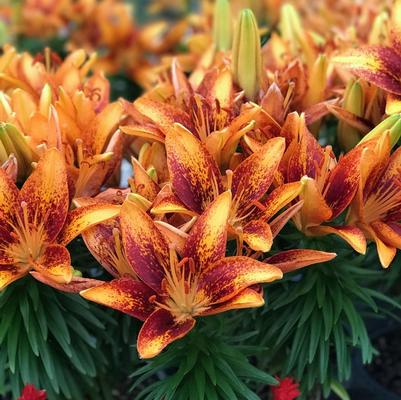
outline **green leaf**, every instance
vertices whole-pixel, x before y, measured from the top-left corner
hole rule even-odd
[[[341,383],[335,380],[332,380],[330,386],[331,390],[342,400],[351,400],[350,396],[349,395],[343,385],[341,385]]]

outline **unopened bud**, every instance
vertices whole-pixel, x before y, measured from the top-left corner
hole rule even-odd
[[[372,139],[376,139],[383,134],[389,130],[391,145],[392,147],[397,143],[401,136],[401,114],[393,114],[387,118],[379,124],[364,137],[359,143],[362,143]]]
[[[240,12],[240,17],[235,29],[232,52],[232,66],[234,79],[239,86],[243,89],[247,98],[253,100],[256,98],[260,87],[262,64],[261,55],[260,40],[257,23],[253,13],[250,9],[245,9]]]
[[[384,11],[377,15],[373,22],[372,28],[369,35],[368,42],[371,45],[377,45],[382,44],[385,42],[388,35],[388,31],[387,29],[389,17],[388,12]]]
[[[348,111],[359,117],[362,117],[364,112],[364,94],[362,86],[358,81],[350,80],[347,85],[344,96],[343,108]],[[353,148],[361,139],[361,132],[356,128],[351,126],[344,121],[340,120],[338,125],[337,136],[338,141],[341,147],[347,151]]]
[[[327,57],[322,53],[315,62],[309,75],[308,84],[308,91],[305,99],[304,100],[304,107],[306,108],[322,101],[324,97],[324,93],[326,88],[327,74],[328,64]]]
[[[217,0],[214,7],[213,24],[213,41],[216,46],[216,50],[225,51],[230,49],[232,44],[233,28],[232,22],[231,9],[230,4],[228,0]]]

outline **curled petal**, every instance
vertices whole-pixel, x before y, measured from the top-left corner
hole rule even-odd
[[[79,277],[73,277],[69,283],[64,284],[55,282],[47,277],[47,276],[35,271],[31,271],[30,274],[37,280],[41,282],[58,290],[70,293],[78,293],[83,290],[94,287],[99,286],[105,282],[99,280],[87,278]]]
[[[252,250],[266,252],[270,250],[273,242],[272,232],[269,225],[265,222],[260,220],[252,220],[243,227],[243,238],[244,240]]]
[[[72,280],[73,274],[73,270],[71,266],[71,260],[70,255],[68,251],[64,246],[58,245],[49,245],[46,249],[44,253],[40,258],[36,260],[33,266],[36,271],[45,276],[45,278],[50,280],[56,283],[63,284],[68,284]]]
[[[69,195],[65,162],[61,153],[57,149],[53,148],[46,152],[39,162],[36,168],[24,184],[20,192],[21,201],[26,202],[29,220],[35,227],[43,223],[45,233],[47,242],[52,242],[56,237],[62,228],[66,219],[69,205]]]
[[[321,251],[305,249],[292,249],[294,250],[283,251],[276,254],[266,259],[265,262],[271,264],[280,269],[283,273],[287,273],[307,266],[328,261],[336,257],[336,253],[325,252]]]
[[[232,185],[232,190],[234,199],[241,207],[245,208],[253,201],[258,200],[264,195],[271,184],[285,149],[285,140],[282,138],[275,138],[268,141],[258,152],[253,154],[242,162],[234,171]]]
[[[21,278],[27,274],[28,273],[28,269],[12,265],[0,265],[0,290],[4,289],[7,286],[13,282]]]
[[[161,283],[164,276],[164,269],[169,267],[169,252],[168,245],[162,234],[148,215],[133,203],[126,201],[123,205],[121,209],[120,219],[123,243],[127,258],[129,262],[137,274],[145,283],[156,291],[161,290]]]
[[[260,307],[265,304],[262,290],[255,290],[251,288],[246,288],[238,294],[231,299],[226,302],[210,308],[202,313],[202,316],[214,315],[220,313],[231,310],[236,309]]]
[[[230,210],[231,200],[231,191],[226,191],[219,196],[201,215],[195,223],[186,242],[184,250],[184,256],[192,258],[200,269],[205,269],[212,263],[225,255],[227,234],[227,222]]]
[[[154,357],[160,353],[166,346],[172,342],[181,338],[191,331],[195,324],[195,320],[189,317],[189,318],[182,321],[177,321],[171,313],[164,309],[158,309],[152,313],[143,325],[138,335],[137,346],[140,357],[145,359]]]
[[[198,286],[198,295],[200,299],[207,299],[210,305],[222,303],[229,300],[248,287],[260,283],[266,283],[282,278],[282,273],[280,269],[272,265],[257,261],[248,257],[240,256],[219,259],[200,275]]]
[[[105,204],[101,203],[97,203],[77,208],[70,212],[67,217],[64,228],[62,230],[58,238],[58,242],[64,245],[68,244],[72,240],[86,229],[87,229],[94,225],[114,217],[120,212],[121,207],[118,205]]]
[[[149,317],[154,310],[154,304],[149,299],[156,294],[155,292],[142,282],[128,277],[123,277],[109,282],[103,282],[101,285],[81,291],[80,295],[86,299],[97,303],[117,310],[132,316],[138,319],[144,320]]]
[[[366,254],[366,241],[365,236],[362,231],[358,228],[353,226],[339,226],[335,227],[331,226],[322,225],[320,226],[310,228],[310,233],[319,236],[330,234],[334,234],[340,237],[344,240],[356,251],[361,254]]]
[[[173,189],[176,194],[186,207],[196,212],[201,213],[207,205],[211,203],[215,197],[222,189],[220,173],[215,162],[201,142],[182,126],[175,124],[173,129],[170,130],[166,137],[166,141],[167,161]]]

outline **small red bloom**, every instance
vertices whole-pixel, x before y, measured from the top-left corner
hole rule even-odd
[[[273,400],[292,400],[297,398],[301,393],[298,388],[300,383],[295,382],[292,377],[287,377],[283,379],[276,377],[279,382],[278,386],[273,386],[271,389],[273,396]]]
[[[45,390],[37,390],[33,384],[27,384],[23,389],[21,395],[17,400],[46,400],[47,396]]]

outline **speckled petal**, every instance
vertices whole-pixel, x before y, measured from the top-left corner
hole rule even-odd
[[[184,250],[184,256],[192,258],[201,270],[206,268],[212,263],[225,255],[227,234],[227,222],[230,210],[231,200],[231,191],[226,191],[219,196],[202,214],[195,223],[186,242]]]
[[[197,139],[187,130],[179,125],[175,124],[166,137],[166,142],[167,162],[172,184],[173,190],[179,199],[191,210],[201,213],[213,200],[222,189],[220,173],[214,160],[210,155],[203,144]]]
[[[122,277],[92,288],[84,290],[79,293],[86,299],[97,303],[117,310],[132,316],[138,319],[144,320],[149,317],[154,310],[154,304],[148,300],[155,295],[155,292],[142,282],[133,279],[129,277]]]
[[[195,324],[195,319],[188,317],[190,318],[178,322],[170,312],[164,309],[156,309],[144,323],[138,335],[137,346],[140,357],[144,359],[155,357],[168,345],[174,341],[181,338],[191,331]]]
[[[20,192],[21,201],[26,203],[30,222],[35,226],[43,224],[47,242],[53,242],[63,226],[67,215],[69,204],[69,195],[66,168],[64,158],[57,149],[53,148],[46,152],[39,162],[36,168],[24,184]]]
[[[253,154],[242,162],[234,171],[232,183],[232,189],[234,202],[238,202],[239,206],[239,214],[244,209],[248,207],[252,201],[259,200],[267,191],[271,184],[285,149],[285,140],[282,138],[275,138],[268,141],[258,152]]]
[[[202,317],[203,316],[213,315],[231,310],[249,308],[260,307],[265,304],[262,290],[255,290],[251,288],[246,288],[227,302],[214,306],[202,313]]]
[[[336,253],[325,252],[321,251],[306,249],[292,249],[294,250],[283,251],[276,254],[266,259],[265,262],[273,265],[280,269],[283,273],[287,273],[310,265],[326,262],[336,257]]]
[[[77,236],[87,229],[94,225],[102,222],[114,217],[119,214],[121,208],[119,205],[115,205],[100,203],[92,204],[77,208],[70,212],[69,212],[64,226],[58,238],[58,242],[65,245],[67,244]]]
[[[43,275],[48,279],[54,281],[55,283],[66,284],[70,283],[73,276],[73,270],[71,266],[71,260],[70,255],[68,251],[64,246],[58,245],[49,245],[46,249],[44,253],[40,258],[36,260],[33,266],[36,271]]]
[[[149,286],[158,292],[161,290],[161,283],[164,277],[164,269],[169,267],[169,250],[168,245],[162,234],[148,215],[133,203],[126,201],[123,205],[121,210],[120,219],[123,243],[126,255],[129,262],[139,277]]]
[[[272,265],[257,261],[251,258],[242,256],[230,257],[218,260],[200,275],[198,286],[198,297],[201,299],[208,299],[208,305],[219,304],[229,300],[248,287],[260,283],[266,283],[282,278],[282,273],[280,269]]]

